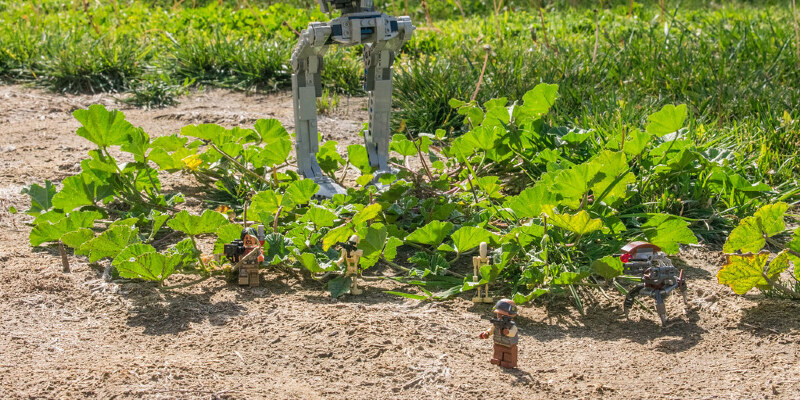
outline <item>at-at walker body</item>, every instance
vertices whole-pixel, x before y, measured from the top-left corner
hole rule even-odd
[[[364,59],[366,75],[365,89],[369,94],[369,125],[365,135],[365,142],[371,166],[377,170],[375,176],[392,171],[388,164],[389,153],[392,86],[392,68],[396,52],[411,38],[414,28],[409,17],[394,17],[375,11],[373,0],[317,0],[323,12],[330,12],[331,8],[341,10],[341,16],[328,22],[313,22],[302,32],[291,59],[293,70],[292,80],[296,136],[296,148],[299,173],[306,178],[314,180],[320,187],[317,196],[330,197],[338,193],[347,193],[344,189],[322,173],[315,156],[318,151],[318,140],[316,98],[322,95],[321,76],[323,65],[323,56],[330,45],[349,46],[364,44]]]

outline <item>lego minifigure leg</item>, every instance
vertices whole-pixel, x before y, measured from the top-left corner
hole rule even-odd
[[[259,287],[260,285],[260,277],[259,272],[257,267],[251,269],[248,273],[249,286],[252,287]]]
[[[500,365],[505,368],[517,368],[517,362],[518,348],[516,344],[505,348]]]
[[[238,284],[241,286],[247,286],[249,283],[249,277],[246,269],[244,266],[240,266],[238,276]]]
[[[503,355],[505,350],[505,346],[499,345],[501,344],[494,343],[493,348],[493,355],[490,361],[491,363],[496,365],[500,365],[503,360]]]

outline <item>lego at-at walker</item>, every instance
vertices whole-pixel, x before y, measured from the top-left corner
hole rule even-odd
[[[334,194],[347,193],[344,189],[322,173],[315,156],[318,151],[318,140],[316,98],[322,95],[321,76],[323,65],[323,56],[330,45],[349,46],[364,44],[364,59],[366,74],[365,89],[369,94],[369,125],[364,134],[370,165],[376,169],[375,176],[393,172],[389,166],[390,123],[392,88],[392,68],[396,52],[411,38],[414,28],[409,17],[394,17],[375,11],[373,0],[317,0],[323,12],[331,12],[331,8],[341,10],[341,16],[328,22],[313,22],[302,32],[291,59],[293,70],[292,81],[296,136],[296,149],[299,173],[308,179],[313,179],[320,187],[318,196],[331,198]]]

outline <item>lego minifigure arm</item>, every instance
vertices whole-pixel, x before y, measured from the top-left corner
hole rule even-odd
[[[495,329],[494,325],[491,325],[489,329],[485,331],[480,333],[479,337],[482,339],[486,339],[493,334]]]
[[[517,335],[518,329],[515,325],[508,329],[506,330],[509,332],[504,332],[503,334],[508,337],[513,337]]]

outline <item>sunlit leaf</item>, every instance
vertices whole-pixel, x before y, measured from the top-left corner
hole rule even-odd
[[[647,133],[660,137],[677,131],[683,127],[688,115],[686,104],[682,104],[677,106],[667,104],[661,110],[653,114],[648,117],[648,124],[646,128]]]
[[[417,229],[404,239],[407,241],[434,246],[438,245],[449,235],[453,228],[453,224],[449,222],[433,221],[422,227]]]
[[[221,226],[228,222],[227,218],[219,212],[212,210],[206,210],[199,216],[190,214],[188,211],[184,210],[177,214],[170,220],[167,223],[169,227],[175,230],[183,232],[190,236],[213,233]]]
[[[680,244],[697,244],[697,238],[689,227],[689,223],[677,217],[667,214],[659,214],[650,218],[642,227],[648,242],[659,246],[665,253],[670,255],[678,253]]]
[[[763,275],[765,265],[770,256],[770,252],[762,252],[758,254],[729,255],[726,263],[723,267],[717,274],[718,279],[720,284],[728,285],[737,294],[742,295],[746,293],[754,287],[767,288],[769,285]]]
[[[562,228],[579,235],[583,235],[602,229],[602,222],[599,218],[592,219],[585,210],[582,210],[575,215],[565,214],[555,214],[550,216],[548,222],[555,226]]]

